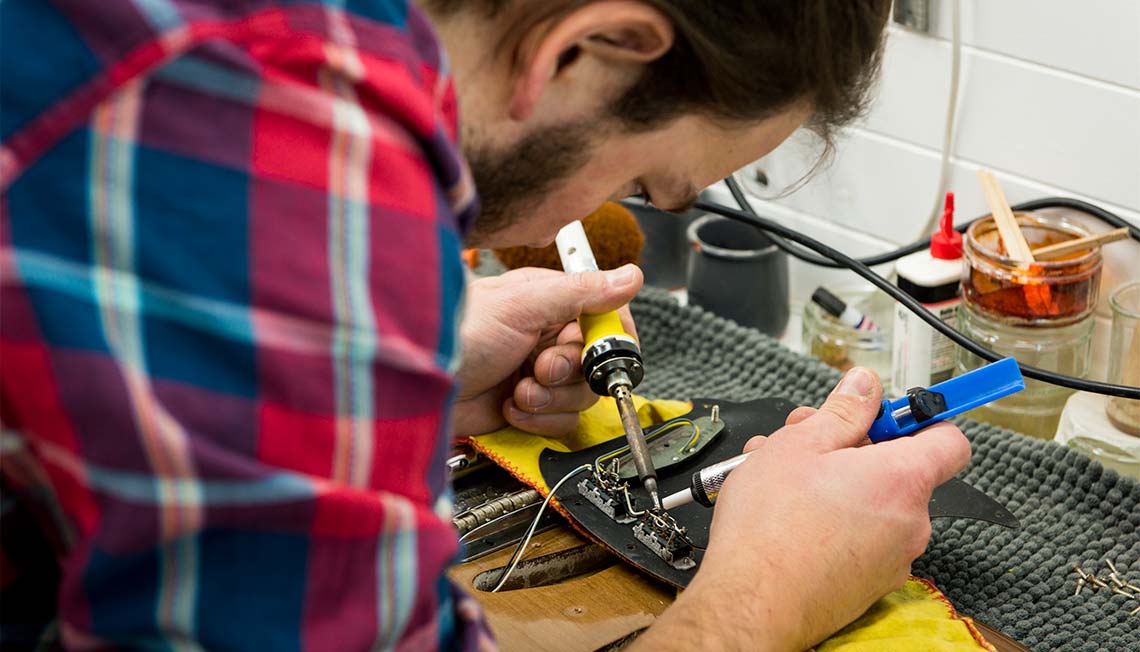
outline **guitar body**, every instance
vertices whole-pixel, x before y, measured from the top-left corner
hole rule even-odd
[[[491,593],[477,589],[475,579],[483,572],[500,569],[508,562],[513,549],[506,549],[453,568],[449,574],[452,580],[476,597],[483,608],[503,651],[592,652],[605,649],[652,624],[674,599],[675,590],[629,567],[614,557],[599,570],[542,586]],[[595,546],[565,526],[535,536],[526,553],[527,559],[585,546]]]
[[[676,570],[665,563],[632,537],[630,525],[617,524],[581,498],[574,482],[567,482],[557,495],[563,507],[581,527],[606,545],[591,542],[564,524],[535,536],[501,592],[491,593],[513,552],[514,545],[452,568],[448,576],[479,601],[500,644],[504,651],[608,652],[620,649],[654,621],[674,600],[678,586],[684,586],[696,570]],[[697,456],[658,472],[663,494],[687,487],[689,475],[700,466],[736,455],[751,435],[766,435],[779,428],[794,405],[785,400],[768,398],[742,403],[695,398],[689,420],[707,416],[716,404],[725,430]],[[955,516],[1002,522],[1008,515],[999,503],[958,480],[939,487],[931,501],[931,516]],[[569,471],[621,444],[620,440],[573,453],[543,452],[539,462],[548,487]],[[712,511],[694,504],[674,510],[698,546],[706,545]],[[1018,652],[1026,649],[979,623],[984,635],[1001,652]]]

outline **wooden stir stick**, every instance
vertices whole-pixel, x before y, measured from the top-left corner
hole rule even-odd
[[[1036,264],[1036,260],[996,179],[988,170],[979,169],[978,173],[988,202],[1008,257],[1013,260],[1020,269],[1030,271],[1040,271],[1040,266]],[[1022,277],[1023,293],[1026,304],[1035,314],[1046,315],[1055,313],[1056,309],[1050,287],[1045,284],[1031,282],[1027,277]]]
[[[1058,256],[1125,239],[1129,238],[1129,227],[1122,227],[1116,229],[1097,234],[1061,242],[1055,244],[1033,249],[1031,253],[1038,259]]]
[[[1020,263],[1032,263],[1036,260],[1023,234],[996,179],[988,170],[979,169],[978,174],[987,201],[1009,258]]]

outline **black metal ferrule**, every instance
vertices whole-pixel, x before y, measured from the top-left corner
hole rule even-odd
[[[713,507],[713,502],[709,497],[706,491],[700,475],[700,471],[696,471],[691,475],[690,490],[695,502],[706,507]]]
[[[922,423],[947,410],[947,405],[943,394],[924,388],[912,388],[907,391],[907,396],[912,416],[917,423]]]
[[[582,362],[583,372],[592,391],[601,396],[610,396],[608,378],[616,370],[624,370],[631,380],[631,389],[637,387],[644,377],[644,368],[640,351],[635,343],[615,338],[603,338],[592,344],[585,354]]]
[[[826,312],[834,317],[838,317],[843,313],[847,306],[845,302],[822,286],[816,289],[810,299],[822,308]]]

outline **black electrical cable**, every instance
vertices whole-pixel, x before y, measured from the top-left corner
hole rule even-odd
[[[1070,198],[1050,197],[1025,202],[1011,207],[1015,211],[1028,211],[1046,208],[1069,208],[1092,216],[1114,227],[1127,227],[1131,238],[1140,241],[1140,228],[1117,216],[1099,207],[1084,201]],[[815,255],[801,247],[796,246],[779,237],[768,234],[776,246],[790,255],[804,262],[826,268],[845,268],[845,265]],[[865,265],[871,267],[895,261],[905,256],[929,248],[930,236],[926,238],[892,251],[858,260]],[[730,176],[725,179],[725,183],[737,204],[747,213],[757,215],[735,178]],[[989,215],[985,215],[955,226],[956,231],[964,233],[972,223]]]
[[[765,233],[778,248],[795,258],[807,263],[828,268],[845,268],[845,265],[815,255],[801,247],[796,246],[773,234]],[[903,247],[899,249],[859,260],[863,264],[869,267],[893,261],[921,250],[929,246],[930,238]],[[758,216],[739,185],[732,175],[723,180],[740,209],[751,215]],[[968,223],[957,228],[963,232],[968,227]]]
[[[853,271],[900,303],[937,331],[971,353],[989,362],[1001,361],[1002,356],[976,343],[942,321],[923,307],[919,302],[873,271],[865,264],[825,244],[767,218],[702,200],[697,202],[696,209],[713,213],[751,225],[767,234],[788,240],[807,248]],[[1023,375],[1029,378],[1076,390],[1140,400],[1140,388],[1077,378],[1019,363]]]

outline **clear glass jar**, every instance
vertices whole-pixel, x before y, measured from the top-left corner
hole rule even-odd
[[[804,305],[802,334],[804,351],[843,372],[854,366],[861,366],[873,370],[882,378],[889,378],[891,369],[891,306],[893,302],[884,294],[867,287],[831,289],[847,304],[864,314],[878,325],[878,329],[873,331],[853,329],[832,318],[816,303],[809,301]]]
[[[1110,346],[1109,382],[1140,387],[1140,281],[1134,281],[1118,287],[1109,298],[1113,315]],[[1140,400],[1133,400],[1117,397],[1110,397],[1107,404],[1106,413],[1111,422],[1119,429],[1127,434],[1140,437]]]
[[[1022,363],[1077,377],[1087,377],[1090,371],[1093,322],[1091,318],[1096,304],[1102,263],[1099,245],[1054,259],[1025,264],[1006,258],[992,217],[972,223],[964,239],[965,266],[962,285],[962,303],[959,308],[959,329],[967,336],[999,354],[1015,357]],[[1052,439],[1070,390],[1027,378],[1024,391],[970,412],[969,417],[1010,428],[1041,439]],[[1027,241],[1032,249],[1089,235],[1083,228],[1066,221],[1020,213],[1016,217]],[[957,355],[958,374],[980,367],[983,360],[960,348]]]
[[[972,223],[964,239],[964,254],[967,261],[962,282],[962,298],[973,305],[977,311],[1007,325],[1052,328],[1084,320],[1091,315],[1096,306],[1102,263],[1100,248],[1096,246],[1059,257],[1022,265],[1005,256],[996,225],[991,217]],[[1033,249],[1090,235],[1086,229],[1062,219],[1048,218],[1018,212],[1017,219],[1027,243]]]

